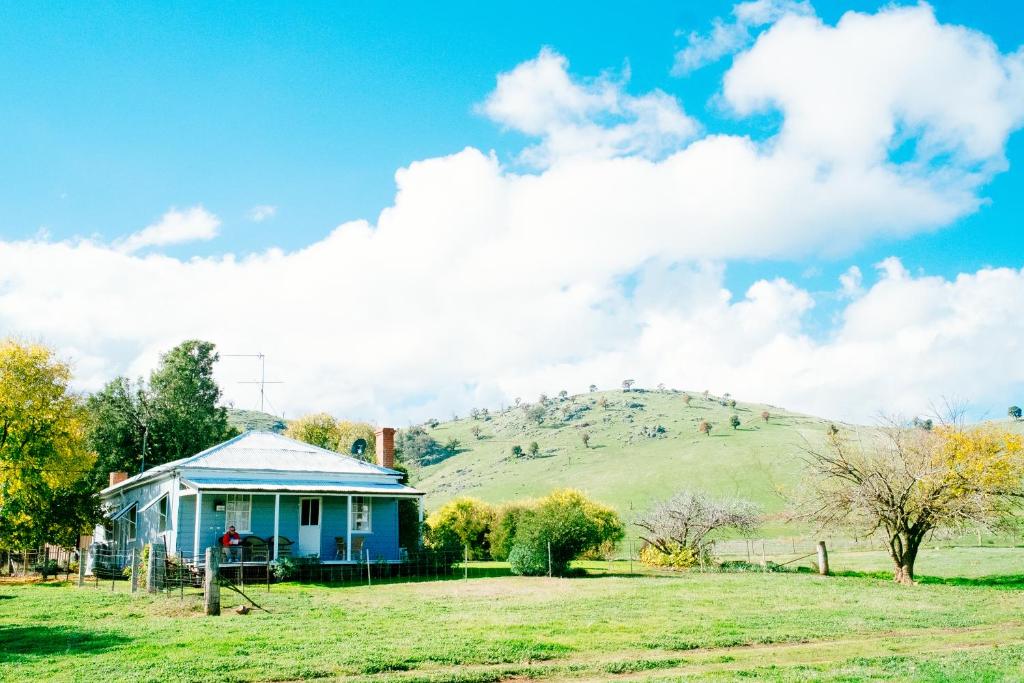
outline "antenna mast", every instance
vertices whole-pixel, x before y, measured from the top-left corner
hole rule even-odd
[[[264,408],[265,398],[265,384],[282,384],[284,381],[265,380],[265,354],[259,352],[255,354],[222,354],[223,357],[236,357],[257,358],[260,364],[260,376],[258,380],[253,380],[239,381],[240,384],[259,384],[260,406],[260,411],[265,412]]]

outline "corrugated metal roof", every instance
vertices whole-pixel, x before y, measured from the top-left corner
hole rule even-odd
[[[382,474],[399,475],[397,471],[362,461],[352,457],[307,444],[275,433],[262,431],[249,431],[192,456],[160,465],[103,490],[103,494],[128,487],[138,482],[178,468],[189,468],[272,471],[281,472],[310,472],[330,474],[378,475]]]
[[[181,481],[200,490],[287,492],[338,493],[409,495],[424,495],[422,491],[397,483],[362,483],[346,482],[328,483],[317,480],[291,479],[254,481],[227,477],[191,477]]]

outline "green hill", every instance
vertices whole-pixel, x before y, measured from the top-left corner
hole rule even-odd
[[[247,410],[228,408],[228,421],[230,425],[242,431],[251,430],[259,430],[283,433],[287,426],[286,421],[279,417],[255,410]]]
[[[492,502],[539,496],[557,487],[577,487],[629,516],[682,489],[691,488],[752,499],[771,512],[780,512],[786,505],[780,492],[791,490],[800,480],[802,447],[819,440],[830,421],[765,405],[740,402],[734,407],[722,404],[723,398],[691,393],[688,405],[683,391],[609,391],[547,400],[540,423],[536,405],[440,424],[429,433],[442,444],[456,438],[461,452],[439,463],[421,468],[415,484],[429,493],[425,504],[431,509],[456,496],[471,495]],[[541,449],[536,457],[513,457],[511,450],[516,444],[526,450],[534,440]],[[701,419],[713,424],[710,436],[697,432]],[[732,414],[742,422],[735,430],[729,425]],[[589,447],[583,447],[582,432],[590,434]],[[770,413],[767,422],[761,417],[763,411]],[[479,439],[472,433],[479,427]]]

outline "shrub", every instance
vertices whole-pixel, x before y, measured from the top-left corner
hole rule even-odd
[[[508,556],[511,572],[516,575],[529,576],[541,576],[547,574],[548,562],[546,547],[540,547],[535,544],[516,542]]]
[[[426,540],[431,548],[450,551],[468,549],[471,559],[485,559],[488,555],[489,543],[487,538],[493,524],[495,515],[493,508],[488,504],[475,498],[461,497],[452,500],[433,513],[427,521]]]
[[[285,580],[293,578],[297,575],[298,569],[297,565],[294,559],[289,557],[280,557],[271,564],[271,571],[274,577],[279,580]]]
[[[534,441],[529,444],[528,449],[528,453],[530,457],[537,457],[540,453],[540,447],[538,442]]]
[[[512,446],[510,450],[512,456],[516,458],[522,457],[524,453],[523,448],[518,444]]]
[[[545,567],[550,543],[551,571],[553,575],[566,575],[570,562],[589,550],[597,549],[607,542],[618,542],[624,535],[623,524],[613,509],[590,500],[578,490],[565,489],[552,492],[518,520],[513,547],[509,559],[517,558],[517,563],[511,568],[514,573],[536,572],[536,558],[543,558]]]
[[[531,509],[534,503],[524,502],[506,504],[497,510],[488,535],[488,540],[491,557],[495,560],[503,561],[508,559],[514,544],[516,532],[521,520]]]
[[[700,553],[692,548],[673,542],[668,545],[668,552],[664,552],[660,549],[652,545],[644,545],[639,552],[639,559],[642,563],[652,566],[680,569],[688,569],[698,565],[701,561]]]

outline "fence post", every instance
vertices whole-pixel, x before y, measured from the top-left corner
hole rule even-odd
[[[829,574],[828,556],[825,541],[819,541],[817,545],[817,555],[819,574],[827,577]]]
[[[130,592],[134,594],[138,591],[138,576],[140,569],[137,556],[137,551],[135,547],[132,547],[131,552],[130,567],[131,565],[130,584]]]
[[[204,600],[205,614],[209,616],[216,616],[220,614],[220,596],[219,585],[217,581],[217,577],[219,569],[219,549],[210,547],[205,550]]]
[[[761,563],[763,568],[767,571],[767,565],[765,549],[765,542],[762,538],[761,543]]]
[[[158,565],[157,558],[157,544],[151,543],[149,547],[146,586],[147,593],[156,593],[160,586],[159,576],[157,574]]]
[[[370,558],[369,554],[369,550],[367,547],[365,550],[366,565],[367,571],[368,586],[372,585],[371,572]]]
[[[78,587],[83,587],[85,580],[85,571],[88,555],[88,549],[84,549],[79,552],[78,571]]]

